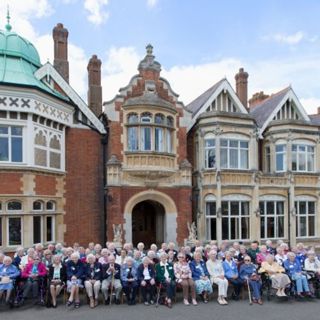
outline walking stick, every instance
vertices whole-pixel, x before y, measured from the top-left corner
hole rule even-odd
[[[160,297],[161,287],[162,284],[160,283],[158,288],[157,289],[157,296],[156,305],[156,309],[159,305],[159,301]]]
[[[114,270],[112,273],[111,285],[110,290],[110,298],[109,305],[113,304],[112,303],[113,285],[114,287]]]
[[[251,290],[250,289],[249,278],[247,278],[246,281],[247,281],[248,293],[249,300],[249,304],[252,305]]]

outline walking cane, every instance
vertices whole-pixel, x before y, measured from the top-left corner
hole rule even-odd
[[[110,293],[110,298],[109,305],[113,304],[112,303],[113,285],[114,287],[114,272],[113,270],[111,282]]]
[[[247,278],[246,281],[247,281],[248,293],[249,300],[249,304],[252,305],[251,293],[249,281],[249,278]]]
[[[160,283],[158,288],[157,289],[157,296],[156,305],[156,309],[159,305],[159,301],[160,297],[161,287],[162,284]]]

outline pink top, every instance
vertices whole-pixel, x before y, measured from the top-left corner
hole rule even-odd
[[[22,278],[29,278],[32,273],[33,265],[33,263],[32,262],[27,264],[21,274]],[[40,261],[37,267],[38,271],[38,276],[45,276],[47,273],[46,266],[41,262]]]
[[[178,262],[174,264],[174,269],[175,277],[178,279],[187,279],[192,278],[192,273],[188,263],[187,262],[183,263]]]

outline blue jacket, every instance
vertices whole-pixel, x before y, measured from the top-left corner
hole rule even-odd
[[[233,260],[231,265],[230,267],[229,263],[225,260],[222,264],[225,273],[225,277],[228,279],[230,279],[234,277],[235,276],[239,276],[237,265]]]
[[[190,262],[190,267],[192,274],[193,281],[194,280],[200,280],[201,275],[202,276],[205,276],[210,277],[209,273],[206,266],[205,262],[201,260],[199,264],[197,264],[195,260],[194,260]]]
[[[257,274],[257,270],[254,264],[253,263],[247,264],[245,263],[241,265],[239,275],[242,280],[245,280],[246,278],[250,278],[253,273]]]
[[[102,278],[104,279],[108,279],[110,277],[112,280],[112,273],[108,271],[110,266],[110,264],[109,263],[102,265]],[[120,278],[121,266],[119,264],[115,263],[114,264],[114,268],[115,270],[114,275],[114,279],[120,280]]]
[[[298,273],[302,271],[302,268],[299,259],[296,258],[294,262],[291,262],[288,257],[288,259],[284,261],[284,265],[283,265],[286,271],[291,278],[295,273]]]
[[[14,279],[18,277],[20,274],[20,272],[16,266],[12,264],[7,267],[3,264],[1,264],[0,269],[0,277],[5,276],[9,277],[10,279]]]
[[[95,262],[92,269],[89,263],[86,264],[86,280],[102,280],[102,266],[99,262]]]
[[[138,267],[137,272],[138,279],[140,282],[144,280],[144,274],[143,276],[144,266],[142,262]],[[155,279],[155,271],[153,266],[149,264],[148,267],[149,272],[151,279]]]
[[[72,276],[76,276],[78,280],[79,279],[84,280],[86,277],[86,267],[84,263],[79,260],[78,261],[76,265],[72,260],[70,260],[66,263],[67,273],[67,280],[71,280]]]
[[[128,282],[129,268],[127,264],[123,264],[121,267],[121,280],[124,282]],[[131,273],[134,280],[137,281],[138,279],[137,266],[133,263],[131,268]]]

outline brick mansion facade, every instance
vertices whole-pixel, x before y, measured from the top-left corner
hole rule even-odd
[[[88,99],[87,104],[69,84],[68,30],[60,23],[53,30],[54,62],[41,65],[37,49],[27,40],[12,31],[9,22],[0,33],[0,250],[12,251],[19,245],[29,247],[36,243],[62,242],[66,244],[113,241],[113,225],[121,226],[123,242],[143,242],[147,244],[174,241],[181,246],[188,237],[188,223],[196,222],[198,240],[237,240],[245,242],[268,239],[282,239],[293,244],[297,242],[314,243],[320,239],[320,114],[308,115],[291,86],[269,96],[260,91],[248,100],[248,74],[241,68],[235,77],[235,91],[227,79],[222,79],[186,106],[178,98],[168,81],[161,76],[161,64],[155,60],[152,46],[148,44],[146,55],[138,65],[138,71],[111,101],[102,102],[101,61],[94,54],[88,64]]]

